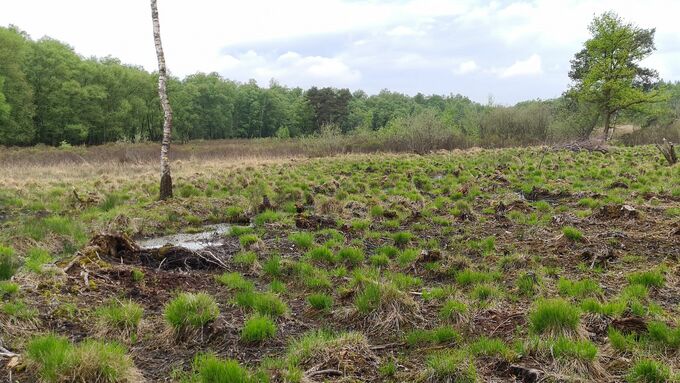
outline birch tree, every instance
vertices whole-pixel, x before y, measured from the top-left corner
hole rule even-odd
[[[164,115],[163,131],[163,135],[161,147],[160,166],[161,174],[159,199],[164,200],[172,197],[172,181],[168,154],[170,144],[172,128],[172,111],[167,94],[167,72],[163,50],[161,41],[159,20],[156,0],[151,0],[151,5],[154,39],[159,69],[158,78],[158,91],[160,100]]]

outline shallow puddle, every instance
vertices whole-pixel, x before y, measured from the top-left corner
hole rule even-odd
[[[153,249],[162,247],[169,244],[174,246],[181,247],[194,251],[201,250],[210,246],[215,246],[223,244],[224,234],[230,231],[232,225],[228,224],[217,224],[203,227],[204,231],[197,233],[181,233],[160,237],[138,240],[136,243],[143,249]]]

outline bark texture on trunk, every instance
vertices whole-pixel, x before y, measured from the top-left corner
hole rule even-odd
[[[164,200],[172,197],[172,181],[168,154],[170,144],[172,128],[172,110],[167,95],[167,72],[163,50],[161,40],[159,20],[156,0],[151,0],[151,5],[153,28],[154,39],[159,71],[158,89],[161,106],[164,114],[163,135],[161,148],[160,163],[160,168],[161,178],[159,199]]]
[[[605,112],[604,121],[604,126],[603,141],[607,141],[609,139],[609,135],[611,118],[611,112],[607,111]]]

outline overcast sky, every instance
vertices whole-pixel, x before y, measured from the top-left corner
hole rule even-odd
[[[496,103],[511,104],[521,100],[557,97],[568,85],[569,60],[588,37],[587,26],[594,15],[610,9],[642,27],[655,27],[657,51],[647,62],[667,80],[680,80],[680,1],[563,0],[513,1],[417,0],[328,0],[278,1],[158,0],[162,35],[168,67],[173,74],[181,77],[199,71],[218,72],[226,78],[243,81],[253,78],[266,87],[272,77],[287,86],[330,86],[362,89],[372,94],[385,88],[409,94],[462,94],[484,103],[491,95]],[[46,35],[68,43],[82,56],[116,56],[126,63],[141,65],[150,71],[156,67],[148,0],[2,0],[0,25],[15,24],[36,39]]]

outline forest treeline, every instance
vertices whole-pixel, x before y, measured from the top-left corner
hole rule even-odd
[[[181,79],[172,77],[167,90],[174,112],[174,139],[179,140],[272,137],[293,137],[348,133],[364,136],[372,133],[386,137],[391,131],[402,139],[427,137],[447,141],[446,147],[470,145],[499,146],[543,143],[589,136],[598,124],[600,117],[597,111],[564,96],[554,99],[521,102],[511,107],[477,103],[461,95],[406,95],[385,90],[371,96],[359,90],[314,87],[307,89],[285,87],[272,80],[268,87],[261,87],[254,80],[244,83],[227,80],[216,73],[197,73]],[[35,40],[15,27],[0,28],[0,145],[11,146],[81,144],[93,145],[117,141],[160,140],[162,117],[157,90],[157,74],[148,72],[139,66],[127,65],[112,57],[86,58],[79,55],[69,45],[47,37]],[[667,97],[662,101],[630,112],[620,117],[623,122],[642,126],[641,135],[651,140],[662,135],[677,139],[680,110],[680,83],[665,83]]]

